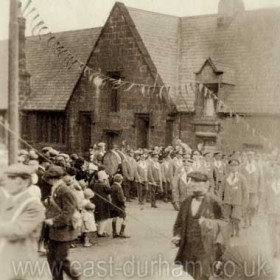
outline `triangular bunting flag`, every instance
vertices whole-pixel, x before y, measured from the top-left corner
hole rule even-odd
[[[141,89],[141,93],[144,98],[145,96],[145,86],[142,86]]]
[[[159,96],[161,100],[163,96],[162,95],[164,88],[164,86],[162,86],[161,88],[160,86],[159,95]]]
[[[204,87],[204,97],[207,98],[208,92],[208,91],[207,87]]]
[[[238,124],[240,122],[240,118],[239,115],[236,114],[236,123]]]
[[[204,85],[200,83],[199,86],[199,92],[202,92]]]
[[[126,92],[131,90],[135,85],[136,84],[130,84],[130,85],[127,89],[123,90]]]

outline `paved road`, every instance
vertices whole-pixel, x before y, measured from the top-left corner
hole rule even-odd
[[[131,202],[128,206],[127,210],[129,217],[128,229],[127,233],[132,237],[126,240],[107,238],[99,239],[98,244],[92,247],[88,248],[79,247],[71,250],[70,255],[71,260],[75,261],[75,266],[83,269],[84,274],[81,280],[92,279],[115,279],[119,280],[130,279],[150,279],[154,280],[163,279],[167,280],[172,279],[191,279],[186,273],[182,272],[181,268],[173,264],[177,249],[172,248],[170,241],[172,236],[172,227],[176,217],[177,212],[174,211],[171,204],[159,203],[159,209],[152,209],[148,205],[141,207],[135,202]],[[246,231],[242,231],[240,238],[232,240],[232,244],[249,244],[255,246],[267,247],[269,243],[265,221],[263,217],[259,217],[255,226]],[[52,278],[46,275],[40,279],[47,280]],[[111,223],[108,227],[108,232],[111,233]],[[45,258],[40,260],[44,262]],[[278,259],[279,268],[280,263]]]

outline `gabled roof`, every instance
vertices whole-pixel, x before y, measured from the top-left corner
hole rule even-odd
[[[227,65],[227,64],[215,61],[212,60],[214,59],[208,58],[200,68],[199,71],[195,72],[195,74],[201,74],[201,73],[206,65],[209,64],[216,75],[222,75],[221,83],[222,81],[222,83],[234,85],[235,83],[235,70],[231,65]]]
[[[189,111],[185,97],[178,93],[179,89],[174,87],[178,85],[180,61],[180,18],[175,16],[168,15],[127,7],[127,9],[135,25],[135,27],[139,33],[144,44],[147,49],[148,53],[156,67],[157,73],[166,86],[171,86],[169,93],[172,101],[179,111]]]
[[[64,110],[78,80],[80,76],[80,72],[76,63],[69,71],[63,63],[63,58],[58,58],[56,54],[47,46],[48,35],[43,35],[41,41],[37,36],[27,37],[26,42],[26,51],[27,69],[31,75],[31,96],[24,105],[23,109],[28,110]],[[94,28],[90,29],[62,32],[54,34],[60,42],[82,61],[86,61],[88,58],[95,42],[100,32],[101,28]]]
[[[280,109],[280,84],[279,80],[280,74],[280,57],[279,53],[280,45],[280,8],[276,8],[242,12],[236,15],[229,27],[220,29],[217,25],[217,15],[213,15],[198,17],[187,17],[182,19],[182,34],[181,38],[182,42],[182,66],[180,74],[180,83],[186,83],[191,80],[195,81],[195,73],[210,56],[216,64],[216,61],[224,65],[228,65],[236,72],[229,75],[235,75],[235,84],[230,92],[226,94],[225,103],[236,112],[243,113],[279,113]],[[194,99],[194,95],[190,98],[190,106]],[[230,69],[225,68],[223,70],[230,73]]]
[[[26,37],[26,64],[27,70],[31,75],[31,95],[23,105],[23,110],[53,110],[60,111],[65,109],[68,101],[80,76],[80,72],[76,63],[69,71],[63,62],[63,57],[58,58],[56,54],[47,46],[47,41],[50,35],[43,35],[41,40],[36,36]],[[82,61],[87,60],[102,28],[93,28],[89,29],[63,32],[59,33],[54,33],[57,39],[77,57]],[[0,97],[1,95],[0,109],[5,110],[8,106],[7,97],[8,99],[8,40],[0,41],[0,59],[1,63],[0,72]]]

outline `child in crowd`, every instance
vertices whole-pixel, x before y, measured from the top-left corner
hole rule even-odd
[[[125,198],[121,184],[122,184],[123,180],[123,176],[119,174],[116,174],[113,178],[113,184],[111,187],[111,197],[112,201],[111,208],[111,218],[113,218],[112,225],[113,234],[113,238],[128,238],[130,237],[125,234],[125,230],[127,221],[125,210]],[[117,232],[117,222],[118,218],[122,219],[121,229],[119,235]]]
[[[97,229],[94,216],[95,205],[90,201],[94,196],[94,194],[92,190],[88,188],[87,187],[84,191],[84,198],[82,202],[82,213],[83,223],[82,232],[84,235],[84,247],[89,247],[96,243],[97,235]]]

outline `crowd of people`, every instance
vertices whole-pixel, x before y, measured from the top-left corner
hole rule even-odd
[[[11,221],[16,219],[24,224],[28,219],[21,212],[21,199],[30,200],[34,210],[32,215],[28,212],[33,225],[28,228],[34,232],[43,221],[39,235],[38,250],[41,254],[47,253],[48,261],[53,273],[53,279],[62,279],[63,270],[71,279],[79,279],[79,273],[70,268],[70,264],[67,258],[70,247],[75,247],[78,240],[84,247],[89,247],[97,243],[98,239],[111,236],[106,230],[108,222],[112,218],[112,238],[130,238],[126,233],[127,220],[126,205],[134,200],[138,200],[138,205],[149,205],[153,208],[160,207],[159,200],[163,203],[172,203],[175,212],[186,208],[186,201],[199,193],[194,186],[194,182],[208,182],[206,191],[222,209],[220,214],[231,225],[231,237],[239,236],[241,228],[251,227],[254,222],[256,214],[261,212],[266,214],[269,221],[273,253],[276,257],[280,254],[280,157],[278,153],[257,153],[253,151],[237,151],[230,154],[224,154],[219,151],[212,152],[208,151],[191,150],[189,146],[178,140],[175,146],[161,147],[134,150],[125,144],[120,147],[114,146],[110,151],[117,155],[118,168],[115,174],[109,174],[107,167],[103,160],[107,152],[105,143],[98,143],[90,149],[86,159],[76,154],[69,155],[58,151],[51,147],[45,147],[40,152],[32,150],[21,150],[18,159],[19,163],[8,167],[3,173],[0,190],[0,199],[1,205],[9,205],[13,201],[15,208],[15,213],[7,213],[6,219]],[[15,233],[19,225],[13,231],[10,224],[0,222],[0,237],[6,237],[12,235],[14,239],[20,233]],[[119,231],[117,220],[122,221]],[[180,231],[177,223],[176,234]],[[25,224],[20,228],[26,228]],[[28,234],[25,230],[22,234]],[[15,204],[16,199],[20,200]]]

